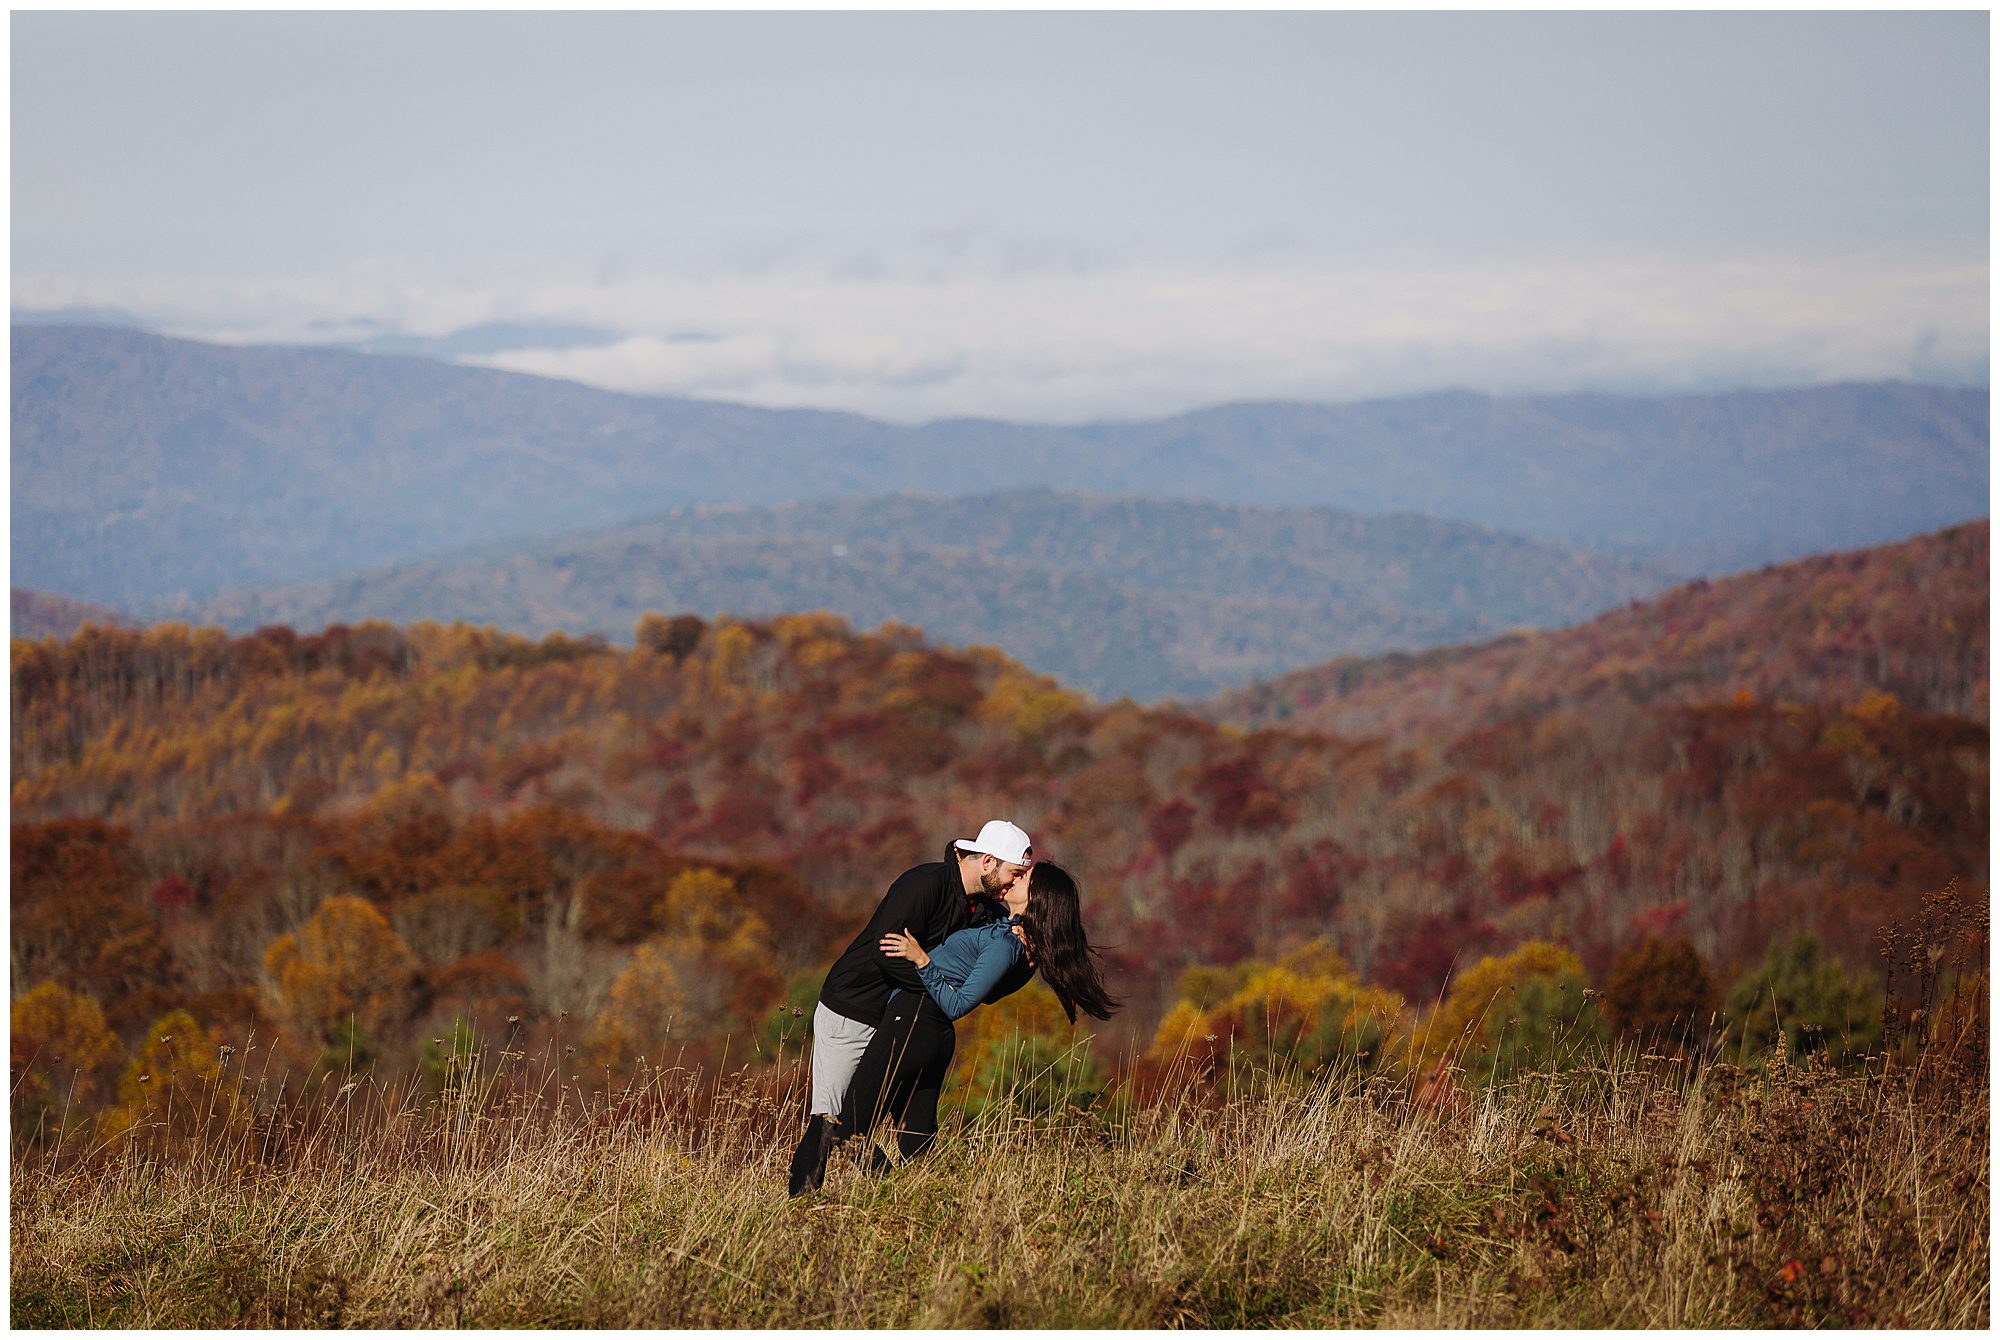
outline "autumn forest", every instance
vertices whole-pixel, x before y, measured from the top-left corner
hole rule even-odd
[[[1881,983],[1876,931],[1948,885],[1984,904],[1988,836],[1983,524],[1896,548],[1977,550],[1978,624],[1935,668],[1951,681],[1936,703],[1867,685],[1865,667],[1820,698],[1775,698],[1761,688],[1832,654],[1828,619],[1795,618],[1748,675],[1661,702],[1591,690],[1577,703],[1360,735],[1220,724],[1192,709],[1094,703],[988,649],[935,647],[912,627],[857,632],[832,616],[803,614],[749,622],[646,615],[629,651],[557,634],[536,641],[461,625],[270,627],[244,638],[175,624],[13,644],[13,927],[15,1111],[132,1121],[163,1036],[200,1051],[262,1045],[287,1074],[422,1070],[455,1046],[562,1044],[581,1084],[616,1085],[643,1056],[754,1064],[798,1045],[820,976],[891,878],[997,814],[1015,819],[1083,882],[1090,926],[1129,1005],[1096,1039],[1100,1072],[1195,1037],[1266,1048],[1280,1014],[1381,1062],[1468,982],[1567,981],[1605,997],[1591,1027],[1666,1027],[1685,1044],[1724,1035],[1730,985],[1803,954],[1844,1016],[1806,1026],[1864,1048]],[[1068,1035],[1051,998],[1036,987],[974,1028]],[[1840,609],[1867,609],[1869,592],[1847,584]]]

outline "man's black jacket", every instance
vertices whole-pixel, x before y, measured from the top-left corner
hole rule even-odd
[[[1005,907],[991,895],[968,896],[955,860],[913,866],[893,882],[871,919],[831,967],[821,993],[821,1002],[841,1015],[872,1027],[879,1027],[890,993],[897,989],[923,994],[924,988],[913,963],[886,955],[878,948],[882,935],[907,929],[928,952],[957,930],[989,921],[1005,913]],[[1024,961],[1009,970],[986,999],[992,1001],[1012,993],[1031,979],[1033,971]]]

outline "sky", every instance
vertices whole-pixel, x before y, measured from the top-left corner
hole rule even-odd
[[[1055,422],[1154,417],[1230,400],[1347,400],[1455,387],[1505,394],[1693,390],[1890,378],[1985,386],[1989,353],[1989,18],[1973,13],[865,13],[15,13],[11,19],[12,304],[16,311],[111,309],[164,332],[230,342],[383,342],[619,390],[856,411],[906,423],[958,415]],[[511,329],[451,343],[452,333],[498,323]]]

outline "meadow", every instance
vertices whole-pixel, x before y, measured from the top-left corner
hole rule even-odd
[[[311,1090],[286,1091],[233,1054],[202,1086],[167,1086],[147,1128],[99,1145],[17,1145],[12,1168],[11,1324],[18,1327],[802,1327],[1873,1326],[1986,1327],[1989,1319],[1989,1106],[1984,1064],[1883,1055],[1847,1072],[1776,1058],[1759,1071],[1619,1046],[1479,1089],[1442,1090],[1348,1067],[1220,1073],[1190,1061],[1035,1117],[1001,1093],[949,1113],[930,1157],[877,1177],[839,1156],[822,1193],[788,1201],[783,1172],[802,1116],[800,1060],[718,1073],[656,1065],[612,1093],[565,1086],[559,1051],[474,1058],[433,1093],[332,1074]]]

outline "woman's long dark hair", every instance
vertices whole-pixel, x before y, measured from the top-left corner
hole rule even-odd
[[[1098,952],[1089,945],[1081,920],[1078,886],[1066,870],[1050,861],[1037,861],[1030,870],[1028,902],[1022,920],[1031,956],[1073,1024],[1079,1008],[1099,1019],[1107,1019],[1122,1003],[1107,994],[1095,956]]]

